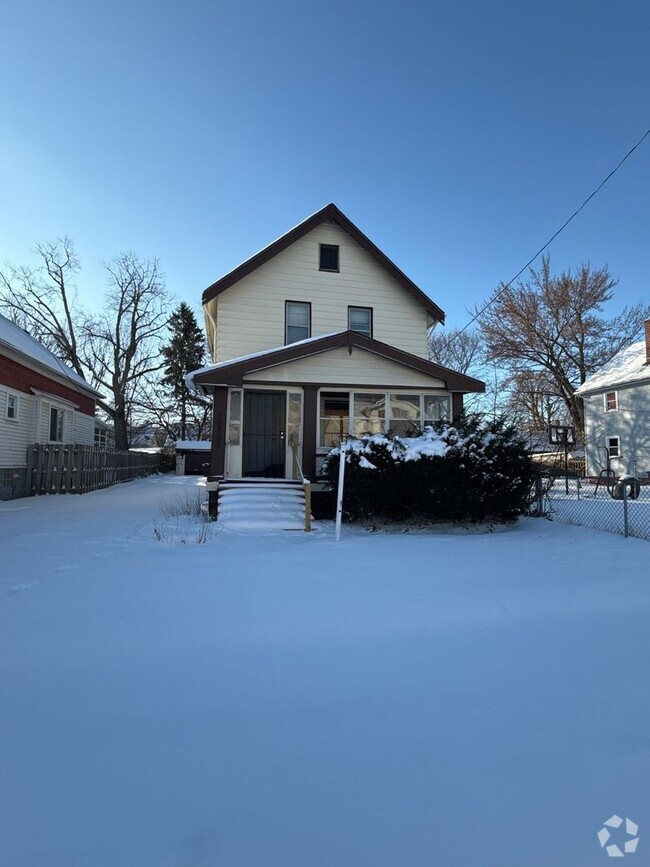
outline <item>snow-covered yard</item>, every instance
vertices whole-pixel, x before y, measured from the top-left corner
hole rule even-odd
[[[0,600],[0,866],[5,867],[415,867],[588,867],[609,861],[595,834],[613,812],[639,822],[639,865],[650,845],[650,685],[650,578],[648,542],[532,518],[509,530],[485,535],[371,534],[346,528],[338,546],[328,526],[315,532],[256,535],[216,532],[202,545],[180,527],[170,545],[169,520],[161,522],[161,499],[197,489],[196,478],[158,477],[79,497],[43,497],[0,504],[1,593]]]

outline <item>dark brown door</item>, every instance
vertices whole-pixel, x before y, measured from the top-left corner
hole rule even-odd
[[[260,391],[244,391],[243,431],[243,477],[283,478],[285,474],[285,438],[286,394],[282,392]]]

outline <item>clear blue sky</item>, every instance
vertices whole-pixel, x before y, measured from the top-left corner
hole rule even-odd
[[[329,201],[333,201],[448,313],[448,326],[467,322],[466,309],[484,300],[501,279],[510,278],[650,125],[650,7],[645,2],[398,2],[195,2],[36,2],[24,0],[3,7],[0,61],[0,259],[27,262],[33,242],[66,233],[73,238],[85,269],[80,282],[87,303],[96,303],[103,284],[99,261],[125,249],[159,258],[171,290],[199,310],[201,292],[208,284]],[[650,138],[550,250],[555,271],[588,260],[596,267],[606,263],[619,279],[615,308],[648,298]]]

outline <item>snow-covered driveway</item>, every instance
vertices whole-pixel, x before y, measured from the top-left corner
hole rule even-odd
[[[195,478],[158,477],[79,497],[43,497],[0,504],[0,866],[7,867],[484,867],[589,867],[610,861],[595,837],[603,821],[616,812],[639,823],[640,844],[632,863],[646,864],[650,847],[650,546],[645,542],[539,520],[524,521],[515,529],[487,535],[371,535],[348,529],[337,546],[330,531],[251,536],[217,532],[207,544],[163,544],[153,539],[151,521],[160,518],[160,498],[196,486]]]

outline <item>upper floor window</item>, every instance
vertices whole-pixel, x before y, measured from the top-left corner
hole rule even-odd
[[[319,244],[319,269],[324,271],[339,272],[339,246],[337,245]]]
[[[18,418],[18,397],[16,394],[8,393],[7,395],[6,414],[7,419],[16,421]]]
[[[55,407],[51,407],[50,412],[50,420],[49,439],[53,442],[63,442],[63,433],[64,411]]]
[[[373,312],[371,308],[348,306],[348,330],[360,333],[372,339],[372,326]]]
[[[285,345],[309,338],[311,335],[311,303],[288,301],[285,304]]]
[[[604,405],[605,411],[609,411],[618,410],[618,397],[616,391],[613,391],[605,393],[604,398]]]

